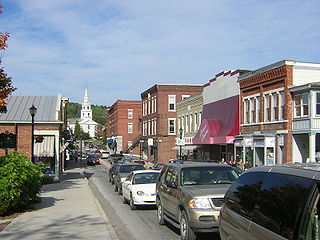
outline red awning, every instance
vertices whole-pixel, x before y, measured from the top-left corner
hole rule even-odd
[[[239,125],[240,127],[239,118],[239,96],[237,95],[220,101],[204,105],[202,119],[200,127],[197,134],[193,139],[193,144],[222,144],[233,143],[234,136],[239,135]]]

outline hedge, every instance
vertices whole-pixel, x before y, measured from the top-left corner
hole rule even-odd
[[[36,200],[40,191],[42,184],[42,175],[40,167],[38,165],[31,163],[29,159],[25,156],[17,152],[13,152],[0,158],[0,215],[5,215],[9,213],[26,209]]]

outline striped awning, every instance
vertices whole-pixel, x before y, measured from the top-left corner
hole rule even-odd
[[[43,136],[44,140],[40,143],[38,142],[34,142],[34,155],[40,157],[54,157],[55,141],[55,137],[53,136]]]

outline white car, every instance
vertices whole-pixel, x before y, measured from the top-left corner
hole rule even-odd
[[[160,171],[156,170],[138,170],[130,173],[124,182],[122,183],[123,201],[124,204],[129,203],[131,210],[135,210],[137,205],[156,205],[156,183],[160,173]]]

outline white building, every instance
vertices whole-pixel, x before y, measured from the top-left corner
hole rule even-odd
[[[89,101],[89,98],[87,89],[85,89],[85,93],[83,103],[82,102],[81,114],[80,118],[76,118],[70,119],[68,120],[71,131],[74,132],[75,125],[76,121],[78,121],[81,128],[84,132],[89,133],[89,135],[91,138],[95,137],[96,127],[99,124],[92,120],[92,112],[91,105]]]

